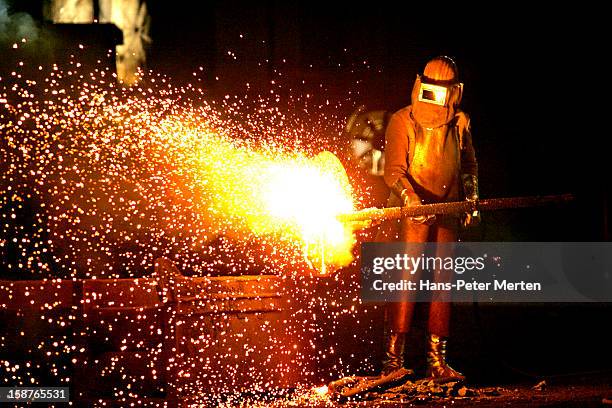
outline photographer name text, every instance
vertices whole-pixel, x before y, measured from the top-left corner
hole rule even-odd
[[[372,288],[377,291],[472,291],[533,291],[535,292],[542,291],[542,284],[538,282],[527,282],[523,281],[513,282],[505,280],[495,280],[491,282],[486,282],[468,281],[459,279],[454,282],[437,282],[425,279],[422,279],[417,282],[408,280],[402,280],[394,282],[388,282],[381,280],[374,280],[372,283]]]

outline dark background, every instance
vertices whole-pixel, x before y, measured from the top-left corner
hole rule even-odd
[[[317,101],[345,99],[349,90],[356,90],[335,114],[347,117],[359,103],[374,109],[396,110],[408,104],[413,80],[429,58],[442,54],[452,56],[458,64],[465,89],[463,107],[471,116],[476,150],[480,165],[481,195],[485,197],[567,193],[576,193],[577,201],[569,206],[485,213],[483,225],[471,235],[471,239],[531,241],[608,241],[611,235],[608,219],[610,200],[607,116],[599,114],[594,93],[601,93],[607,75],[599,52],[592,51],[602,37],[592,29],[595,10],[557,9],[532,10],[528,5],[506,4],[472,10],[438,4],[423,9],[406,2],[351,2],[215,1],[209,2],[153,1],[149,6],[152,19],[152,42],[147,67],[172,77],[178,84],[199,80],[213,98],[228,94],[245,92],[247,82],[251,91],[265,93],[273,80],[287,86],[278,92],[312,93]],[[531,305],[459,306],[454,322],[455,348],[450,350],[460,361],[460,367],[473,377],[487,373],[510,373],[529,378],[545,375],[610,369],[611,358],[609,336],[605,330],[610,318],[610,304],[589,305]],[[12,5],[37,17],[38,3],[30,1]],[[356,329],[352,320],[335,333],[339,338]],[[347,346],[346,354],[367,355],[370,351]],[[422,325],[414,331],[422,334]]]

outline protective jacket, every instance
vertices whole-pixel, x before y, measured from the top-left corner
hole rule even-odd
[[[386,130],[386,156],[384,176],[386,184],[391,188],[392,193],[398,199],[404,189],[414,193],[425,203],[453,201],[462,199],[461,174],[477,175],[478,167],[473,146],[468,115],[461,111],[457,111],[454,116],[447,124],[434,128],[426,128],[418,123],[412,115],[412,104],[393,114]]]

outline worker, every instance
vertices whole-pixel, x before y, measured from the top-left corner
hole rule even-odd
[[[451,58],[440,55],[427,63],[421,75],[417,75],[412,92],[410,105],[399,110],[392,115],[385,133],[385,152],[384,179],[391,192],[387,203],[387,207],[406,206],[455,201],[463,199],[478,200],[478,168],[470,130],[470,120],[467,114],[459,109],[463,91],[463,84],[459,82],[458,67]],[[467,214],[438,216],[433,215],[408,218],[398,221],[396,229],[389,228],[390,222],[380,230],[378,241],[390,241],[397,240],[408,243],[443,242],[455,242],[460,224],[466,227],[480,223],[480,215],[478,210]],[[449,366],[446,355],[451,307],[448,293],[434,292],[429,303],[427,367],[427,376],[438,382],[465,379],[461,373]],[[382,376],[389,375],[404,366],[405,337],[410,330],[415,301],[403,297],[401,301],[387,303],[385,313],[384,356]],[[452,271],[434,271],[436,281],[452,281]],[[448,246],[437,246],[436,256],[448,257]]]

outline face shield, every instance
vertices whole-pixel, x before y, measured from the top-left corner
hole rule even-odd
[[[419,90],[418,97],[418,101],[432,104],[441,106],[445,106],[447,101],[447,96],[448,90],[446,87],[442,86],[425,83],[422,82]]]
[[[412,99],[413,109],[412,114],[416,121],[423,126],[429,128],[433,128],[441,126],[449,122],[453,117],[460,102],[463,90],[463,83],[441,84],[436,84],[429,82],[424,82],[422,77],[418,75],[412,92]]]

